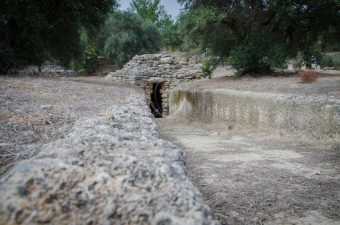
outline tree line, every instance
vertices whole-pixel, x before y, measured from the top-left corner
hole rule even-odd
[[[50,59],[57,60],[65,66],[85,73],[94,70],[93,61],[100,55],[113,58],[119,68],[136,54],[155,53],[162,49],[186,51],[209,54],[231,64],[242,73],[258,73],[282,66],[288,58],[294,58],[299,54],[308,63],[312,56],[316,56],[325,51],[340,51],[340,0],[177,0],[184,8],[176,21],[167,13],[159,0],[132,0],[128,11],[119,11],[117,0],[1,0],[0,15],[0,72],[4,73],[11,68],[31,64],[40,65],[46,60]]]

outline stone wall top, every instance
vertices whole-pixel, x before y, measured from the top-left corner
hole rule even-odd
[[[177,225],[218,225],[212,218],[211,211],[203,201],[202,197],[197,188],[192,184],[187,175],[185,153],[175,145],[162,139],[142,96],[136,92],[130,91],[125,103],[110,106],[105,116],[94,115],[77,121],[69,134],[63,138],[44,145],[41,152],[31,159],[21,161],[9,174],[0,179],[0,224],[56,224],[60,225],[79,224],[141,224],[158,225],[162,224]]]
[[[170,81],[170,88],[176,87],[179,83],[195,79],[199,79],[201,76],[202,63],[204,56],[195,56],[190,58],[188,54],[184,53],[162,53],[158,54],[148,54],[136,56],[131,59],[122,69],[108,74],[106,78],[110,80],[115,80],[135,84],[144,88],[148,82],[153,81],[157,78],[166,81]]]

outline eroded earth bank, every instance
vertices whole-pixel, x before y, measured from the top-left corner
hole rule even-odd
[[[314,84],[299,84],[297,75],[289,77],[237,78],[224,78],[191,82],[180,86],[170,94],[170,116],[164,119],[158,119],[163,137],[174,142],[183,148],[188,153],[188,166],[189,176],[203,194],[206,201],[222,224],[278,224],[333,225],[340,224],[340,144],[339,140],[340,102],[340,77],[320,77]]]
[[[160,138],[158,128],[145,102],[144,94],[141,90],[97,79],[61,80],[22,78],[1,78],[0,90],[1,94],[1,143],[0,214],[0,224],[164,224],[218,224],[212,219],[208,205],[204,203],[198,190],[193,185],[187,176],[186,167],[186,154],[175,145]]]

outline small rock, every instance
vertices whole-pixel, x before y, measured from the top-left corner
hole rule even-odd
[[[106,116],[106,120],[111,121],[115,120],[114,119],[114,115],[112,114],[108,114],[110,113],[106,114],[105,118]]]
[[[195,64],[194,66],[194,70],[201,70],[203,68],[203,64],[199,63],[200,64]]]
[[[52,105],[41,105],[40,108],[43,109],[51,109],[52,107]]]
[[[160,61],[160,63],[165,64],[173,64],[174,62],[174,61],[173,57],[164,57],[166,58],[161,58]]]

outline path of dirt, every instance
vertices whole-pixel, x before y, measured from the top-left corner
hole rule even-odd
[[[178,121],[167,119],[159,119],[159,123],[163,137],[175,142],[186,150],[188,157],[189,176],[202,193],[209,206],[213,209],[215,215],[222,224],[306,224],[321,225],[340,224],[340,143],[305,142],[297,140],[286,140],[282,137],[249,131],[217,131],[215,127],[206,127],[201,124],[189,124],[183,121]]]
[[[132,87],[128,88],[122,84],[113,84],[99,77],[79,78],[74,78],[74,81],[63,79],[29,78],[10,78],[0,77],[0,176],[7,171],[18,161],[25,158],[30,158],[38,152],[43,144],[57,139],[64,138],[77,120],[94,115],[102,116],[110,105],[122,104],[127,96]]]

